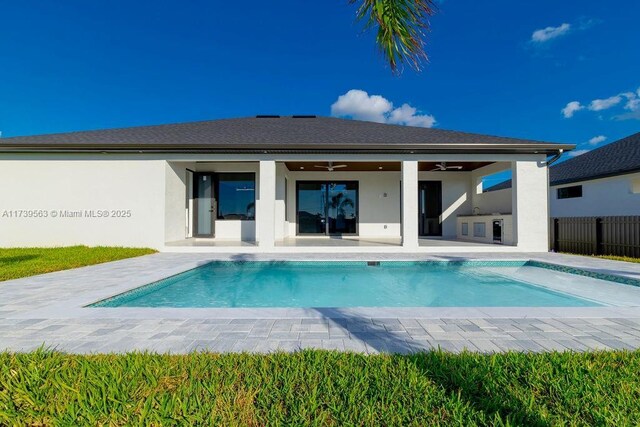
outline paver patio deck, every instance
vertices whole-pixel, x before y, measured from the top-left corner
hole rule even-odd
[[[640,304],[623,307],[550,308],[379,308],[357,309],[252,309],[86,308],[87,304],[178,273],[213,260],[330,260],[329,255],[289,254],[267,255],[199,254],[160,253],[153,255],[0,283],[0,350],[29,351],[42,345],[76,353],[119,352],[138,350],[179,353],[204,350],[221,352],[234,351],[268,352],[276,350],[292,351],[304,348],[319,348],[373,353],[380,352],[408,352],[440,348],[456,352],[464,350],[491,352],[511,350],[525,351],[615,349],[640,349]],[[640,265],[561,254],[456,254],[435,256],[386,254],[348,255],[353,260],[504,259],[531,259],[640,279]],[[621,292],[640,292],[626,285],[617,285]]]

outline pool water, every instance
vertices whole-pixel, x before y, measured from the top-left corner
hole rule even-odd
[[[438,262],[310,262],[214,262],[96,303],[93,307],[361,307],[576,307],[599,306],[594,302],[553,291],[509,277],[514,270],[535,269],[544,274],[550,270],[518,261]]]

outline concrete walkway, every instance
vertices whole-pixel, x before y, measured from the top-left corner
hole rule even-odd
[[[119,352],[135,350],[180,353],[203,350],[267,352],[277,350],[291,351],[303,348],[337,349],[371,353],[380,352],[407,352],[441,348],[456,352],[465,349],[482,352],[613,349],[640,349],[640,287],[591,280],[590,286],[605,286],[609,306],[577,308],[382,308],[354,309],[241,309],[103,308],[85,308],[88,304],[195,267],[212,260],[331,260],[330,255],[256,255],[163,253],[143,257],[0,283],[0,350],[29,351],[42,345],[76,353]],[[531,259],[579,268],[602,274],[613,274],[640,280],[640,265],[558,254],[471,254],[458,253],[434,255],[349,254],[350,260],[502,259]],[[571,275],[556,273],[567,277],[559,284],[571,293]],[[616,298],[625,307],[616,306]]]

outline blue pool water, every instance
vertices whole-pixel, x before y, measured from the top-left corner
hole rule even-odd
[[[392,262],[370,265],[366,262],[213,262],[203,266],[94,304],[99,307],[466,307],[472,306],[533,307],[554,307],[598,306],[596,303],[556,292],[509,277],[522,269],[535,269],[553,278],[550,270],[515,261],[467,262]]]

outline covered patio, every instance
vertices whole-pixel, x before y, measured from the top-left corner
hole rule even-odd
[[[442,251],[512,252],[516,250],[546,250],[547,222],[516,213],[542,207],[538,197],[543,193],[546,204],[546,167],[542,162],[530,160],[514,160],[512,156],[423,156],[425,160],[405,160],[400,156],[345,155],[329,161],[324,155],[254,161],[214,161],[172,162],[172,169],[178,174],[184,169],[184,212],[175,220],[184,222],[182,237],[166,241],[164,250],[175,252],[221,252],[231,250],[242,252],[311,252],[316,249],[329,252],[338,248],[342,252],[378,252],[383,250],[432,253]],[[510,171],[517,185],[514,192],[486,192],[483,188],[485,177]],[[518,226],[526,220],[531,223],[518,234]]]

